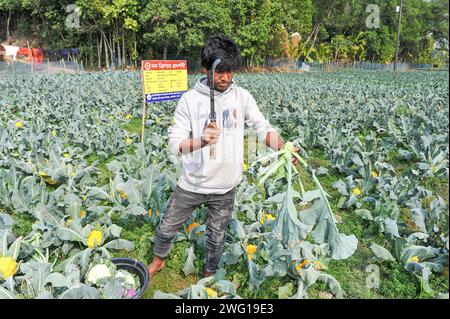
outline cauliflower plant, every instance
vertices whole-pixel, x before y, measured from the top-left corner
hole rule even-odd
[[[95,264],[93,264],[90,268],[90,269],[87,274],[87,282],[94,285],[98,285],[103,283],[114,276],[115,274],[115,266],[111,261],[107,260],[104,260],[99,263]]]
[[[137,288],[137,284],[135,279],[132,274],[125,270],[118,270],[118,271],[115,277],[119,280],[123,280],[124,283],[131,288]]]

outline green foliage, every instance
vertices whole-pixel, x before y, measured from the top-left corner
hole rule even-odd
[[[172,0],[157,1],[117,0],[112,1],[98,0],[78,0],[74,2],[80,9],[80,29],[71,29],[66,26],[68,15],[65,8],[74,1],[2,0],[0,4],[0,15],[5,17],[2,23],[9,32],[20,31],[22,36],[36,34],[34,41],[44,48],[78,47],[86,65],[109,68],[113,59],[122,67],[132,62],[137,66],[137,59],[156,58],[185,57],[197,63],[204,40],[215,32],[223,32],[236,41],[241,48],[246,66],[260,65],[268,58],[276,59],[292,57],[321,62],[336,61],[368,61],[388,63],[393,60],[396,41],[398,16],[395,10],[398,1],[390,0],[378,1],[380,16],[380,29],[368,29],[365,23],[369,13],[365,11],[369,1],[345,0],[297,0],[293,1],[243,0],[176,1]],[[404,4],[399,56],[401,61],[439,65],[448,62],[448,5],[445,0],[424,1],[412,0]],[[301,39],[293,54],[286,51],[293,33],[299,33]]]
[[[288,193],[289,168],[286,156],[278,170],[269,171],[274,166],[249,167],[236,194],[236,210],[229,227],[221,268],[226,271],[225,281],[218,290],[236,288],[231,295],[247,298],[327,298],[331,297],[364,298],[432,298],[448,289],[448,137],[445,133],[448,127],[448,86],[445,72],[420,72],[396,74],[385,72],[340,72],[301,74],[237,74],[237,80],[254,95],[262,111],[285,139],[294,140],[302,149],[301,156],[308,166],[292,168]],[[28,77],[4,78],[0,80],[4,94],[0,97],[0,237],[6,238],[8,250],[19,237],[23,237],[16,260],[24,265],[13,277],[18,283],[40,271],[51,279],[47,287],[36,286],[42,297],[98,298],[98,294],[87,286],[75,289],[67,280],[77,283],[91,259],[102,256],[131,257],[148,264],[152,259],[152,240],[156,227],[176,184],[180,164],[167,150],[167,131],[172,119],[175,101],[156,105],[146,120],[146,136],[143,144],[139,143],[141,96],[139,90],[140,78],[137,72],[83,73],[71,75],[35,75],[31,82]],[[205,208],[201,206],[181,229],[164,269],[153,277],[152,285],[144,297],[152,298],[157,290],[173,294],[197,284],[203,272],[205,253],[203,232],[205,228]],[[282,233],[295,238],[296,213],[309,210],[310,216],[297,216],[300,220],[314,219],[311,226],[326,226],[307,236],[297,236],[301,243],[291,240],[292,247],[283,247],[283,240],[270,240],[278,223]],[[325,248],[341,234],[354,234],[358,240],[356,250],[351,249],[346,259],[334,260]],[[380,288],[374,289],[367,286],[367,265],[376,264],[380,270]],[[34,298],[32,290],[19,291],[19,285],[12,291],[1,281],[0,296]],[[88,234],[95,229],[102,230],[101,248],[86,248]],[[258,173],[268,174],[265,184],[258,186]],[[188,234],[184,230],[193,221],[201,223]],[[252,258],[244,251],[249,245],[257,246]],[[249,135],[246,150],[254,151]],[[48,168],[48,177],[38,173],[42,168]],[[265,149],[259,148],[258,155],[271,154]],[[297,194],[310,199],[306,206]],[[315,219],[319,211],[325,223]],[[30,107],[40,112],[29,112]],[[66,93],[59,94],[55,87]]]

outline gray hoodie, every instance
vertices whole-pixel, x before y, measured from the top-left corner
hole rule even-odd
[[[201,138],[205,126],[209,123],[210,107],[210,89],[207,84],[207,78],[203,77],[198,80],[193,89],[186,92],[181,98],[175,111],[173,124],[168,130],[170,151],[175,155],[182,156],[182,173],[177,185],[187,191],[204,194],[224,194],[240,183],[242,178],[244,155],[244,126],[245,122],[256,130],[259,142],[264,144],[267,132],[276,132],[260,111],[254,99],[248,91],[240,87],[233,81],[229,88],[223,92],[215,91],[215,106],[217,127],[222,130],[216,148],[216,160],[210,160],[210,146],[206,146],[189,154],[182,154],[179,150],[180,141],[190,138]]]

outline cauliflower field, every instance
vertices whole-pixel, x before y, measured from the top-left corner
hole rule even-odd
[[[229,226],[225,251],[216,276],[202,279],[205,250],[205,207],[197,209],[179,232],[164,269],[152,278],[145,298],[448,298],[448,165],[449,147],[448,72],[408,72],[396,74],[388,72],[345,71],[339,72],[297,74],[236,74],[235,81],[253,94],[261,110],[286,141],[301,147],[302,162],[295,167],[288,165],[289,152],[283,153],[280,160],[271,160],[271,150],[252,142],[252,129],[247,130],[244,178],[237,191],[234,215]],[[152,236],[178,180],[180,160],[169,154],[167,130],[171,123],[176,101],[149,106],[144,144],[140,143],[142,100],[140,74],[135,72],[116,72],[21,76],[11,76],[0,80],[0,298],[113,298],[112,291],[99,289],[80,281],[94,260],[113,257],[131,257],[148,264],[152,258]],[[198,76],[189,76],[191,86]]]

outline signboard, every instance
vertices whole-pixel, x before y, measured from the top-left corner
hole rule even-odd
[[[180,99],[183,93],[187,91],[188,87],[187,68],[187,61],[183,60],[144,60],[142,63],[142,78],[143,102],[141,136],[141,142],[144,142],[144,135],[146,116],[146,104],[153,102],[159,102]]]
[[[146,60],[142,62],[142,69],[143,87],[146,103],[155,102],[159,102],[177,99],[179,99],[183,93],[187,91],[188,87],[187,74],[187,61],[183,60]]]

